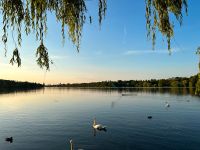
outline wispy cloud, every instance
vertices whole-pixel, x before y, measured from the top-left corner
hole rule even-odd
[[[173,48],[173,49],[170,50],[172,51],[164,50],[151,50],[153,49],[149,50],[130,50],[125,52],[124,55],[138,55],[153,54],[170,54],[171,52],[171,54],[175,53],[180,52],[180,49]]]
[[[122,43],[125,44],[126,44],[127,32],[126,26],[124,24],[123,33],[123,39]]]
[[[94,54],[97,55],[102,55],[103,54],[102,51],[95,51]]]
[[[55,60],[60,60],[68,58],[70,56],[62,55],[54,55],[49,57],[52,59]]]

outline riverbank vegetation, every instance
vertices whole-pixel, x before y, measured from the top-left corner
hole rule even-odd
[[[198,75],[195,75],[188,78],[186,77],[178,77],[166,79],[162,79],[140,80],[130,80],[124,81],[120,80],[116,81],[104,81],[100,82],[82,83],[75,83],[69,84],[71,83],[63,84],[47,85],[49,87],[81,87],[100,88],[120,88],[127,87],[125,88],[140,87],[178,87],[191,88],[195,88],[198,80]]]
[[[0,91],[16,91],[25,90],[29,90],[43,88],[44,86],[45,85],[37,83],[23,82],[8,80],[4,80],[0,79]]]

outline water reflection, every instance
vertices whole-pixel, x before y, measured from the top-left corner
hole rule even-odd
[[[116,100],[111,102],[111,107],[112,109],[116,107],[117,103],[121,100],[122,96],[118,96],[120,97]]]
[[[70,90],[87,91],[101,92],[109,94],[110,93],[117,92],[123,96],[137,96],[138,93],[149,93],[154,94],[159,93],[163,94],[178,95],[190,95],[194,96],[195,94],[195,88],[57,88],[59,87],[52,88],[52,87],[49,89],[57,89],[65,91],[66,90],[70,91]]]
[[[29,89],[25,90],[19,89],[21,90],[4,89],[0,89],[0,94],[15,93],[35,93],[39,91],[43,92],[44,93],[48,88],[48,91],[54,91],[55,89],[59,89],[60,92],[71,91],[75,91],[73,90],[79,91],[91,92],[90,91],[96,92],[100,92],[110,94],[108,93],[112,94],[113,92],[117,92],[123,96],[137,96],[138,93],[148,93],[155,94],[157,93],[175,95],[190,95],[194,96],[195,94],[195,88],[71,88],[65,87],[67,88],[53,87],[48,87],[46,88],[35,89],[27,90]]]
[[[7,89],[1,88],[0,89],[0,94],[4,94],[15,93],[27,93],[31,92],[35,93],[39,91],[44,91],[45,88],[41,87],[39,88],[26,89],[22,89],[18,88],[20,89],[12,88]]]
[[[107,132],[107,129],[106,128],[102,129],[94,129],[93,127],[93,135],[96,136],[98,134],[96,133]]]

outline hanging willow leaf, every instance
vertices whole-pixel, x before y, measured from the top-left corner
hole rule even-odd
[[[90,15],[89,18],[90,24],[92,24],[92,17]]]
[[[105,17],[105,15],[107,7],[106,0],[99,0],[99,24],[101,25],[103,17]]]
[[[43,43],[44,37],[48,31],[47,22],[47,15],[49,11],[55,15],[57,21],[61,23],[61,34],[64,42],[66,34],[67,34],[79,52],[80,47],[80,43],[81,39],[83,26],[85,22],[87,13],[86,0],[0,0],[0,10],[3,19],[2,28],[3,31],[2,40],[5,46],[5,54],[7,51],[6,47],[10,31],[14,31],[14,33],[17,33],[17,46],[20,47],[22,40],[22,33],[23,31],[27,37],[31,33],[35,34],[36,39]],[[106,0],[99,0],[99,8],[98,12],[99,16],[99,22],[101,25],[103,19],[105,15],[106,7]],[[45,69],[49,69],[49,61],[47,64],[48,59],[45,60],[47,61],[37,64],[48,67]],[[39,50],[43,48],[47,51],[42,43],[39,47]],[[40,53],[37,52],[39,56]]]
[[[152,39],[152,44],[154,49],[156,37],[156,32],[157,30],[162,33],[162,35],[166,37],[167,38],[168,50],[172,49],[171,48],[171,38],[173,37],[174,33],[174,27],[173,23],[170,19],[170,15],[173,14],[181,25],[183,16],[182,13],[184,6],[187,15],[187,9],[188,5],[187,4],[187,0],[145,0],[146,4],[146,23],[147,33],[147,37]]]
[[[46,70],[49,70],[49,62],[50,62],[47,48],[45,47],[43,43],[41,43],[39,47],[37,49],[36,54],[37,60],[36,60],[38,65],[42,68],[44,68],[45,66]]]
[[[3,31],[2,40],[5,45],[5,54],[7,50],[6,45],[8,41],[9,33],[11,33],[7,31],[16,31],[17,35],[18,46],[20,47],[22,40],[22,32],[26,33],[27,37],[31,33],[35,33],[36,40],[38,40],[43,43],[44,36],[48,32],[47,22],[47,18],[48,11],[55,15],[57,21],[61,23],[61,34],[64,42],[66,34],[67,34],[79,52],[83,26],[84,25],[87,14],[86,0],[0,0],[0,10],[3,18],[2,29]],[[155,46],[156,34],[157,31],[161,32],[165,36],[167,40],[168,47],[169,51],[171,47],[171,39],[174,34],[174,27],[173,23],[170,19],[170,15],[173,14],[181,25],[183,16],[182,13],[184,7],[187,14],[187,0],[146,0],[146,22],[147,34],[148,38],[152,39],[152,43],[153,47]],[[98,0],[99,10],[98,8],[99,24],[101,25],[106,12],[107,6],[107,0]],[[67,28],[67,32],[65,31]],[[91,17],[90,20],[91,23]]]
[[[13,52],[13,55],[11,59],[10,58],[10,62],[13,66],[15,62],[16,64],[17,62],[18,67],[22,66],[21,65],[21,60],[19,52],[17,48],[15,48]]]

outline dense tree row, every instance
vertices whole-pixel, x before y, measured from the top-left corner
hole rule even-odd
[[[47,86],[62,87],[91,87],[108,88],[114,88],[131,87],[188,87],[192,88],[197,86],[196,85],[198,77],[197,75],[187,78],[185,77],[178,77],[166,79],[162,79],[156,80],[157,79],[145,80],[134,80],[124,81],[120,80],[116,81],[107,81],[97,82],[85,83],[61,84],[53,85],[49,85]]]
[[[24,82],[20,82],[8,80],[0,80],[0,90],[24,90],[33,89],[40,88],[44,87],[44,85],[36,83]]]

